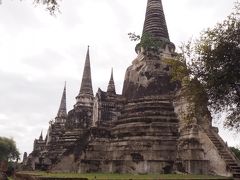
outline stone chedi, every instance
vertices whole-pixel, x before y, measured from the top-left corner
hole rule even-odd
[[[188,112],[188,107],[195,105],[183,96],[184,86],[181,88],[171,81],[171,68],[163,59],[175,57],[175,46],[170,40],[161,0],[148,0],[146,14],[143,29],[143,35],[149,35],[161,45],[157,47],[143,47],[140,42],[136,47],[137,56],[126,71],[122,95],[116,93],[112,71],[106,93],[99,88],[94,98],[92,87],[89,48],[87,52],[81,86],[74,108],[67,113],[66,108],[66,85],[64,89],[61,104],[55,120],[51,122],[45,140],[41,137],[34,141],[34,150],[25,161],[26,167],[34,169],[47,169],[53,171],[72,172],[108,172],[131,173],[170,173],[178,171],[196,174],[214,174],[239,177],[240,173],[239,161],[230,150],[218,134],[217,129],[211,126],[211,117],[206,104],[199,108],[191,121],[186,122],[185,116]]]

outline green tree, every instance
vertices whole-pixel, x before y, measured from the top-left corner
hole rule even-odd
[[[240,77],[240,3],[236,1],[235,9],[222,23],[218,23],[215,27],[203,31],[199,38],[193,43],[188,43],[182,47],[184,56],[187,60],[191,75],[198,79],[201,83],[207,94],[209,100],[209,104],[214,113],[226,111],[227,113],[227,118],[224,125],[228,128],[240,131],[240,93],[239,89]]]
[[[230,147],[230,148],[239,160],[240,160],[240,150],[239,149],[234,147]]]
[[[163,39],[161,41],[160,39],[156,39],[149,33],[143,33],[142,36],[130,32],[129,34],[128,32],[129,39],[132,41],[136,41],[136,42],[140,41],[139,42],[137,45],[137,47],[141,47],[145,49],[143,50],[150,51],[148,50],[152,51],[156,51],[160,48],[164,48],[167,43],[170,43]]]
[[[5,161],[9,162],[10,161],[19,159],[19,156],[20,154],[16,146],[15,140],[4,137],[0,137],[0,161]]]

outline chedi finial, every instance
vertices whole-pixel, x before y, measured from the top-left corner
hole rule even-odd
[[[148,0],[146,12],[144,25],[143,30],[143,35],[146,34],[148,34],[154,38],[160,40],[158,39],[163,39],[168,40],[170,41],[166,22],[163,8],[161,0]]]
[[[116,94],[114,81],[113,76],[113,67],[111,71],[111,76],[109,82],[107,90],[107,92],[112,94]]]

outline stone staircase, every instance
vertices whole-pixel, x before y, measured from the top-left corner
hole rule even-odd
[[[75,151],[77,152],[79,152],[74,149],[78,147],[78,143],[79,141],[83,141],[82,139],[86,138],[87,140],[87,136],[86,135],[88,131],[85,132],[85,131],[78,129],[76,129],[71,131],[67,131],[63,134],[59,134],[59,139],[55,141],[57,142],[52,142],[48,145],[47,150],[45,156],[46,157],[52,160],[52,165],[56,164],[60,162],[61,158],[67,154],[72,153],[76,154]]]
[[[233,153],[222,140],[219,136],[218,138],[218,134],[211,129],[212,130],[207,131],[207,134],[210,139],[213,143],[217,149],[219,153],[219,154],[224,160],[226,164],[228,170],[233,174],[233,178],[236,180],[240,180],[240,165],[239,161],[235,155]]]

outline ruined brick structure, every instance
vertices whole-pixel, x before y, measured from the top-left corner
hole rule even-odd
[[[39,168],[65,172],[109,172],[132,173],[171,173],[175,171],[179,171],[197,174],[214,174],[239,177],[240,172],[239,161],[230,150],[217,133],[217,128],[212,127],[211,116],[206,106],[200,108],[192,123],[188,124],[182,116],[187,113],[187,107],[192,105],[183,95],[184,87],[180,88],[171,82],[170,72],[171,68],[164,62],[164,58],[175,58],[175,46],[170,40],[161,0],[148,0],[145,20],[142,34],[149,34],[162,45],[158,48],[143,48],[140,43],[136,48],[137,56],[126,71],[122,95],[116,94],[113,76],[112,72],[106,93],[99,88],[94,98],[92,87],[89,48],[87,52],[81,87],[73,109],[66,113],[66,86],[64,89],[60,107],[55,121],[50,123],[48,133],[44,141],[42,135],[34,143],[34,150],[29,156],[26,164],[33,169]]]

